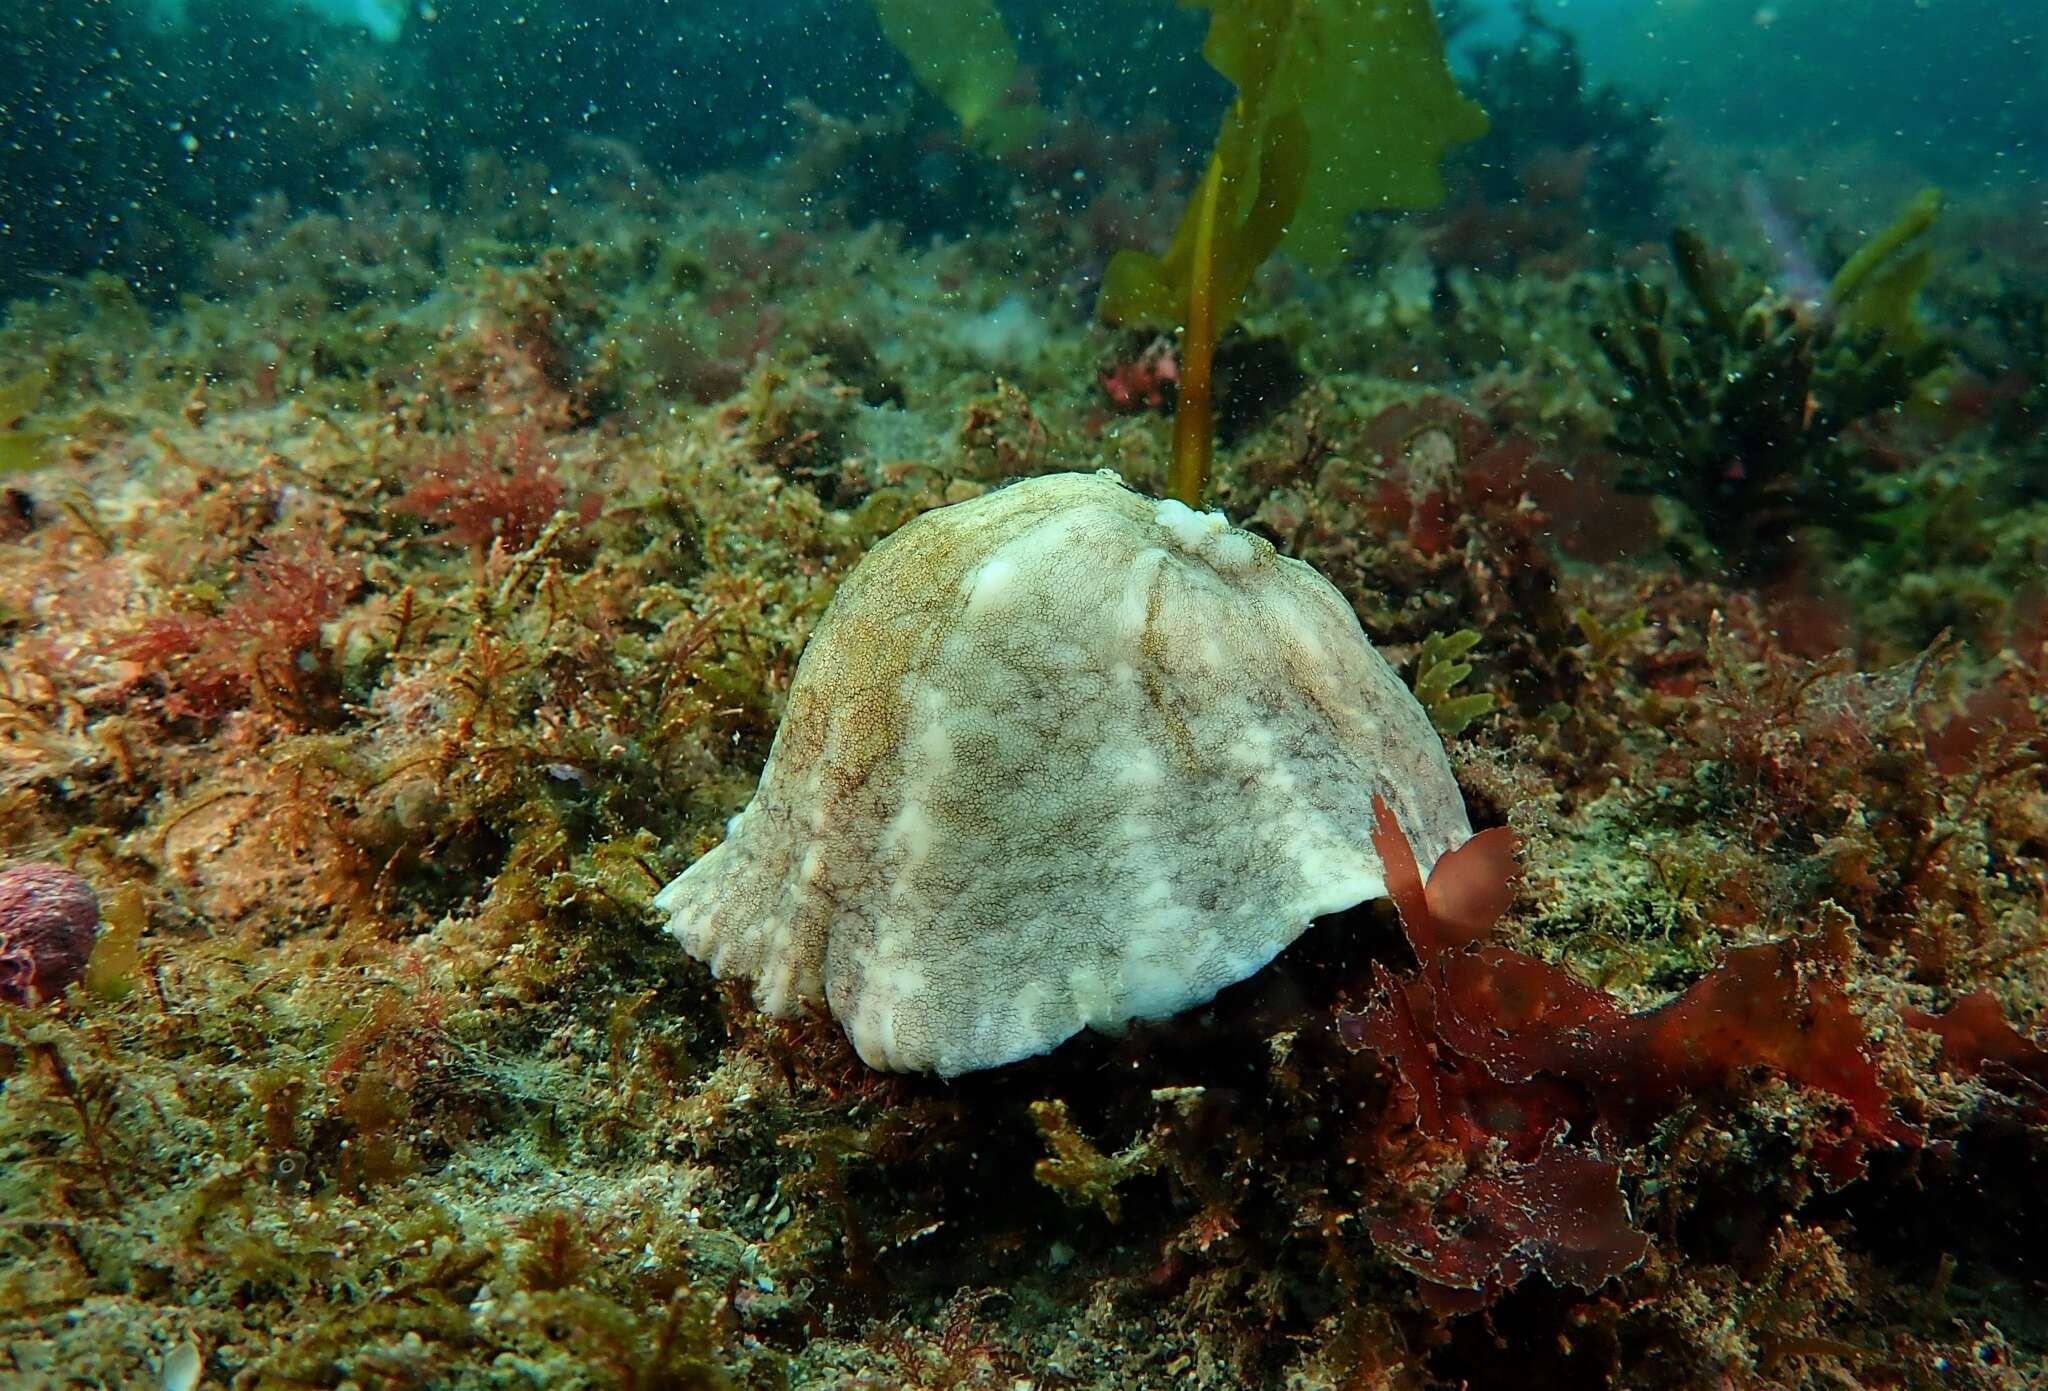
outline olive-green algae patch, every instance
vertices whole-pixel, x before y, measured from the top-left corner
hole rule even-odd
[[[29,369],[9,381],[0,382],[0,473],[29,471],[51,462],[53,454],[46,436],[30,422],[30,417],[40,406],[49,385],[50,375],[48,367]]]

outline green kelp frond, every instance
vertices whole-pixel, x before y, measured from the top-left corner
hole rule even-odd
[[[1119,251],[1105,276],[1097,314],[1112,324],[1147,322],[1177,327],[1181,337],[1181,369],[1169,494],[1192,506],[1202,506],[1213,452],[1213,349],[1231,322],[1258,266],[1282,244],[1319,269],[1335,264],[1344,250],[1346,220],[1355,210],[1432,207],[1444,197],[1438,162],[1449,145],[1478,138],[1488,128],[1483,112],[1459,93],[1446,66],[1443,41],[1428,0],[1182,0],[1183,6],[1213,11],[1203,55],[1238,88],[1205,171],[1164,256]]]
[[[1221,129],[1206,173],[1165,256],[1120,252],[1105,283],[1100,312],[1108,321],[1183,323],[1198,223],[1212,188],[1216,193],[1214,298],[1221,328],[1260,262],[1281,244],[1318,268],[1334,264],[1344,251],[1346,219],[1357,210],[1434,207],[1444,197],[1439,163],[1448,146],[1476,139],[1488,129],[1484,113],[1459,93],[1445,62],[1443,43],[1427,0],[1182,0],[1187,7],[1213,10],[1203,56],[1239,90]]]
[[[1855,297],[1868,277],[1907,245],[1930,229],[1942,208],[1940,190],[1929,188],[1918,194],[1889,227],[1866,240],[1836,274],[1829,287],[1829,297],[1840,304]]]
[[[1014,41],[992,0],[872,0],[874,12],[888,40],[907,59],[919,84],[955,116],[967,136],[989,152],[1001,153],[1027,140],[1039,116],[1035,109],[1005,107],[1005,99],[1016,83],[1019,61]]]
[[[1112,324],[1156,323],[1183,326],[1200,317],[1190,303],[1202,291],[1213,297],[1217,338],[1230,321],[1259,266],[1280,246],[1304,196],[1312,148],[1307,125],[1296,111],[1277,115],[1263,132],[1254,133],[1243,121],[1228,120],[1166,253],[1160,256],[1129,249],[1117,251],[1106,270],[1099,305],[1100,317]],[[1206,238],[1214,262],[1206,284],[1198,287],[1194,269]]]
[[[1856,333],[1878,335],[1889,350],[1908,351],[1922,344],[1927,334],[1917,315],[1917,300],[1932,271],[1932,251],[1924,245],[1915,246],[1933,226],[1942,207],[1940,191],[1930,188],[1917,195],[1890,226],[1865,240],[1836,274],[1829,287],[1829,301],[1837,308],[1845,327]]]
[[[1488,129],[1484,112],[1460,93],[1448,70],[1441,36],[1429,0],[1206,0],[1214,15],[1203,56],[1239,88],[1243,116],[1259,128],[1286,110],[1297,111],[1307,128],[1310,156],[1298,211],[1287,227],[1286,248],[1318,268],[1333,265],[1344,252],[1346,219],[1356,210],[1435,207],[1445,197],[1439,164],[1448,147],[1480,138]],[[1182,0],[1199,8],[1205,0]]]

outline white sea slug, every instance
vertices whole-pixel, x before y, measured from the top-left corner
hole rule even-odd
[[[1086,1026],[1107,1030],[1195,1006],[1262,967],[1318,917],[1385,894],[1383,867],[1370,842],[1374,794],[1386,797],[1425,872],[1472,832],[1432,723],[1325,578],[1221,517],[1137,495],[1109,473],[1036,477],[915,519],[875,548],[846,579],[803,654],[761,784],[724,839],[655,898],[683,947],[722,977],[747,977],[764,1012],[786,1017],[821,999],[871,1066],[954,1075],[1044,1053]]]

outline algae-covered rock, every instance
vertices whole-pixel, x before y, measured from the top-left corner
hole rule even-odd
[[[722,976],[749,977],[766,1012],[792,1016],[806,999],[826,1002],[870,1065],[955,1074],[1043,1053],[1080,1030],[1175,1013],[1258,970],[1318,917],[1385,893],[1382,865],[1369,837],[1374,795],[1388,798],[1426,866],[1471,835],[1459,793],[1427,714],[1365,639],[1350,607],[1324,578],[1220,517],[1139,496],[1106,473],[1043,476],[915,519],[874,550],[844,583],[803,658],[758,792],[719,845],[656,897],[683,946]]]

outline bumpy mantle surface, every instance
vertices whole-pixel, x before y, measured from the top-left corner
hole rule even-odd
[[[1327,580],[1220,517],[1141,497],[1107,473],[1037,477],[913,520],[870,553],[846,580],[803,655],[760,787],[725,839],[656,897],[683,946],[721,976],[751,977],[760,1008],[784,1016],[821,997],[871,1066],[956,1074],[1045,1052],[1086,1026],[1108,1029],[1197,1005],[1266,964],[1316,917],[1385,893],[1382,865],[1369,840],[1374,794],[1388,798],[1424,869],[1472,834],[1446,758],[1427,717]]]

